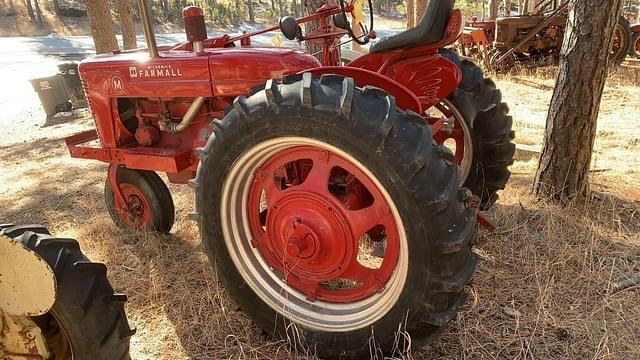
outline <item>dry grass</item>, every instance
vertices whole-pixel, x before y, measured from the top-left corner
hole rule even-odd
[[[586,203],[564,210],[537,200],[529,193],[536,164],[536,159],[515,162],[512,181],[491,213],[498,223],[498,231],[483,234],[476,248],[481,258],[466,306],[435,343],[427,349],[413,349],[410,357],[416,359],[442,358],[447,359],[640,359],[640,287],[636,286],[614,294],[608,293],[611,283],[640,270],[640,137],[638,129],[640,108],[638,88],[615,84],[607,88],[600,123],[592,183],[593,197]],[[3,205],[0,221],[46,223],[58,234],[77,238],[88,255],[95,260],[107,263],[111,280],[120,291],[129,295],[128,313],[139,331],[132,341],[132,354],[135,359],[305,359],[288,344],[267,338],[229,299],[217,282],[201,250],[196,227],[185,219],[192,206],[192,194],[187,187],[171,186],[176,202],[178,221],[170,236],[129,235],[114,228],[106,213],[102,199],[102,188],[106,170],[103,165],[69,159],[60,140],[54,139],[2,145],[0,149],[0,195]],[[519,142],[540,144],[550,91],[500,78],[498,82],[515,116]],[[529,77],[528,81],[547,82],[545,78]],[[626,108],[621,108],[621,99],[626,99]]]

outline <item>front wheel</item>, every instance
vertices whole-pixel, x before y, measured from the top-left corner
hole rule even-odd
[[[474,211],[464,206],[457,182],[458,171],[447,150],[433,142],[430,129],[418,114],[398,110],[392,97],[377,88],[356,88],[352,79],[327,74],[318,79],[305,75],[285,78],[281,86],[270,80],[265,88],[248,98],[240,97],[201,153],[203,157],[198,171],[196,205],[199,214],[204,248],[230,295],[261,328],[275,336],[292,339],[321,356],[368,356],[378,348],[389,355],[400,330],[411,334],[414,343],[430,339],[455,316],[465,299],[464,287],[472,278],[477,258],[471,251],[475,220]],[[408,350],[408,342],[400,345],[399,350]]]
[[[113,221],[118,227],[132,231],[151,231],[161,233],[168,233],[173,225],[175,214],[174,204],[170,193],[166,185],[155,172],[129,169],[118,166],[116,176],[118,185],[126,203],[120,205],[115,199],[112,187],[108,179],[105,184],[104,195],[107,209]]]

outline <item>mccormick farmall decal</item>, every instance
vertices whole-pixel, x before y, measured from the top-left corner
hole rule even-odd
[[[129,66],[129,74],[131,78],[164,78],[181,77],[183,76],[182,71],[180,67],[173,68],[172,65],[164,64],[154,64],[156,65],[136,66]]]

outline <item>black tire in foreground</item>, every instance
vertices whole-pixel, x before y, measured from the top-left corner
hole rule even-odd
[[[153,171],[134,170],[121,167],[117,171],[117,178],[126,199],[131,204],[136,215],[127,215],[127,213],[116,208],[114,199],[114,195],[108,180],[105,183],[104,195],[108,212],[115,224],[122,229],[128,229],[132,231],[151,231],[165,234],[170,232],[175,220],[175,209],[171,194],[163,180]]]
[[[481,198],[481,210],[488,210],[498,199],[498,191],[504,189],[510,177],[509,166],[514,162],[515,146],[512,142],[514,135],[512,129],[513,119],[508,114],[509,110],[507,104],[502,102],[502,95],[492,80],[484,77],[482,69],[469,60],[464,59],[460,60],[454,52],[448,50],[442,54],[460,66],[463,74],[463,80],[454,93],[448,97],[455,107],[462,113],[464,120],[471,129],[471,138],[473,146],[473,152],[471,168],[463,185]]]
[[[53,354],[53,359],[96,360],[129,359],[129,350],[130,338],[136,331],[129,326],[124,306],[127,300],[125,295],[116,293],[106,276],[107,270],[105,264],[92,262],[81,252],[77,240],[52,237],[45,227],[38,225],[15,226],[11,225],[0,225],[0,234],[9,237],[31,249],[49,264],[54,272],[56,280],[56,300],[48,314],[32,318],[40,326]]]
[[[464,206],[463,199],[468,191],[458,188],[457,166],[449,161],[452,155],[445,147],[434,144],[430,128],[418,114],[398,110],[393,97],[378,88],[356,88],[352,79],[334,75],[325,75],[318,79],[306,74],[284,78],[282,84],[270,81],[263,90],[257,90],[249,98],[239,97],[234,104],[234,108],[217,127],[206,147],[200,151],[201,161],[197,175],[196,206],[199,216],[202,241],[210,262],[229,294],[259,327],[276,337],[287,338],[322,357],[370,357],[375,350],[389,355],[407,348],[402,338],[408,333],[414,344],[430,342],[457,313],[465,301],[465,286],[472,278],[477,260],[471,249],[475,231],[475,211]],[[387,199],[401,238],[395,274],[377,293],[359,301],[335,303],[299,292],[263,259],[253,243],[268,240],[251,238],[247,222],[251,215],[244,205],[247,189],[260,178],[273,176],[265,168],[274,157],[310,147],[326,149],[326,159],[336,156],[367,173]],[[300,221],[319,209],[310,200],[300,205]],[[268,234],[272,208],[267,199],[264,225]],[[282,191],[283,199],[295,193],[297,186]],[[312,199],[316,196],[309,192],[299,196]],[[387,252],[391,246],[390,236],[387,232]],[[321,184],[317,193],[326,192]]]

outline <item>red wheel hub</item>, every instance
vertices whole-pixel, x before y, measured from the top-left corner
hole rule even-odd
[[[255,172],[249,197],[249,219],[253,235],[252,246],[257,249],[264,260],[291,286],[304,294],[309,301],[319,300],[344,303],[364,299],[384,289],[396,266],[400,249],[398,230],[386,199],[373,181],[360,168],[334,153],[315,147],[301,146],[284,150],[273,156]],[[358,259],[362,237],[370,231],[384,227],[386,247],[380,266],[375,268],[363,265]]]
[[[152,221],[152,215],[148,201],[142,192],[134,185],[126,183],[121,183],[119,186],[124,198],[127,203],[123,205],[117,205],[118,213],[121,219],[131,226],[136,229],[144,229],[151,225]]]

